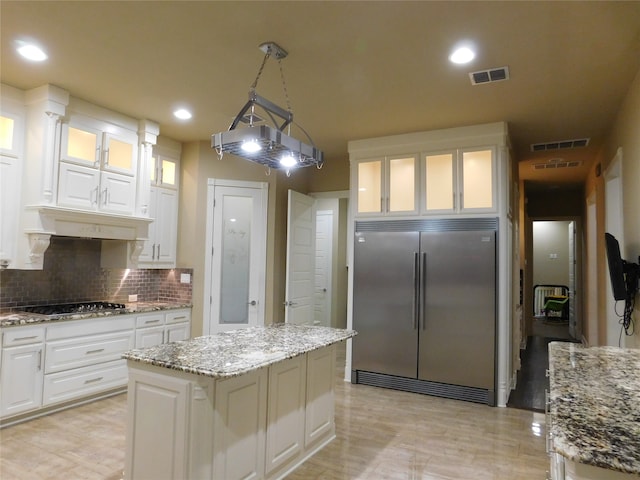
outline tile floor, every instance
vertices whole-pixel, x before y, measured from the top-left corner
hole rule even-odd
[[[510,408],[494,408],[482,405],[360,385],[352,385],[343,381],[344,370],[342,365],[336,372],[336,420],[337,438],[289,476],[290,480],[324,479],[364,479],[443,480],[462,479],[521,480],[544,479],[548,466],[544,438],[544,414]],[[0,430],[0,476],[1,480],[77,479],[116,480],[121,478],[124,462],[126,407],[126,393]]]

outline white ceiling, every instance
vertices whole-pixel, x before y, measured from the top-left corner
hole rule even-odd
[[[264,56],[257,45],[274,40],[290,53],[281,63],[295,119],[325,153],[326,166],[347,160],[347,140],[507,120],[516,158],[523,164],[558,158],[583,160],[583,168],[535,171],[530,166],[521,168],[521,176],[532,180],[581,181],[601,144],[640,65],[640,1],[566,2],[519,1],[505,2],[296,1],[226,2],[211,1],[47,2],[0,1],[1,59],[0,81],[26,90],[49,82],[70,91],[72,95],[135,117],[158,121],[162,134],[180,141],[209,140],[211,133],[225,130],[243,105]],[[257,87],[258,94],[286,107],[277,60],[269,59]],[[39,41],[50,55],[46,63],[28,64],[14,52],[15,40],[26,37]],[[446,60],[453,46],[462,39],[475,42],[479,53],[471,65],[457,67]],[[532,143],[590,137],[589,147],[533,154],[529,149]],[[509,67],[510,80],[472,87],[468,72],[503,66]],[[187,123],[174,120],[172,110],[182,105],[192,108],[195,117]]]

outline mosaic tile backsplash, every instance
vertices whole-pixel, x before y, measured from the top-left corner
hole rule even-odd
[[[44,266],[42,271],[10,270],[0,271],[0,310],[15,310],[22,306],[89,301],[108,301],[122,303],[127,303],[129,294],[137,294],[139,302],[160,301],[191,302],[192,284],[180,283],[181,273],[189,273],[192,279],[192,269],[103,269],[100,265],[101,240],[97,240],[56,237],[52,237],[50,245],[45,253]]]

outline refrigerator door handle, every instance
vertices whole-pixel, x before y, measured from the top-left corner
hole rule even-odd
[[[426,328],[426,293],[426,280],[427,260],[427,256],[426,252],[421,252],[422,259],[420,271],[420,309],[420,314],[422,321],[422,329],[425,330]]]
[[[418,329],[419,294],[420,290],[419,270],[419,253],[414,251],[413,276],[413,280],[414,286],[412,308],[412,315],[413,329],[416,330]]]

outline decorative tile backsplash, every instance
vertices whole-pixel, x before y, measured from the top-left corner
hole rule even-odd
[[[44,267],[42,271],[14,270],[0,270],[0,310],[13,310],[20,306],[88,301],[108,301],[122,303],[127,303],[130,294],[138,294],[138,301],[171,301],[191,303],[192,285],[180,283],[181,273],[188,273],[192,279],[192,269],[104,269],[100,267],[101,240],[97,240],[60,237],[52,237],[50,245],[45,254]]]

